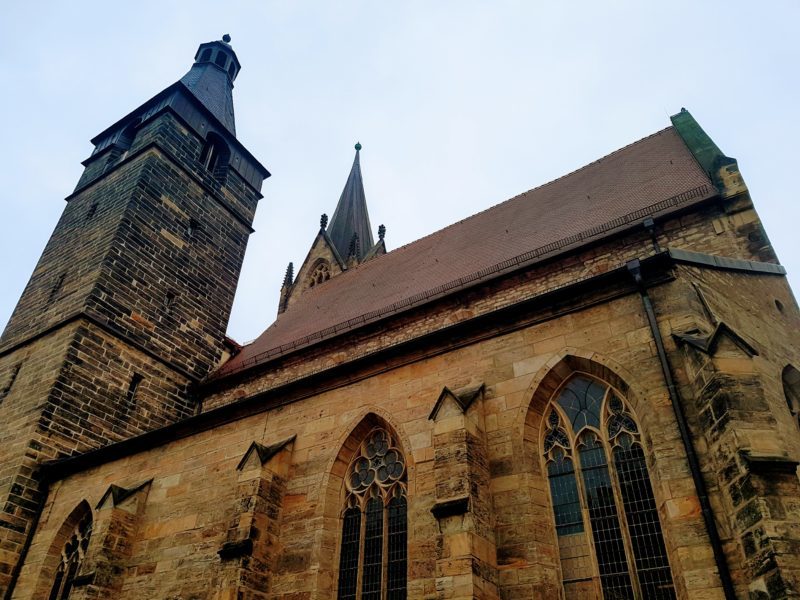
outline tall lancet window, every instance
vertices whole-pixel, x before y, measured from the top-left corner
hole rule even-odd
[[[606,599],[675,599],[675,592],[658,514],[641,440],[640,429],[622,395],[603,382],[578,374],[568,381],[553,398],[545,411],[543,452],[553,508],[566,598],[601,595]]]
[[[70,534],[61,552],[60,561],[48,600],[68,600],[75,578],[78,574],[88,546],[92,528],[92,519],[91,514],[87,512],[81,519]]]
[[[405,600],[407,595],[407,512],[405,460],[390,433],[382,428],[375,428],[366,437],[348,468],[346,480],[346,495],[343,514],[338,593],[339,600]]]

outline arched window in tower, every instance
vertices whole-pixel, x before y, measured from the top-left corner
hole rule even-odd
[[[388,430],[379,427],[372,430],[366,437],[348,468],[345,484],[346,494],[342,518],[342,529],[338,589],[338,600],[405,600],[407,596],[407,510],[405,459]]]
[[[315,266],[310,275],[309,280],[309,287],[314,287],[330,279],[330,266],[328,262],[324,260],[320,260]]]
[[[210,61],[212,52],[211,48],[208,48],[204,49],[200,57],[199,62],[205,62]]]
[[[211,173],[220,183],[224,183],[227,173],[230,157],[230,152],[228,147],[223,138],[214,132],[210,132],[207,136],[206,141],[201,153],[200,161],[205,169]]]
[[[622,395],[605,383],[584,375],[576,375],[560,388],[546,409],[542,451],[549,483],[562,569],[562,579],[567,597],[599,594],[598,585],[604,598],[674,599],[675,592],[659,518],[641,440],[640,429]]]
[[[796,422],[800,426],[800,371],[791,365],[787,365],[782,372],[782,380],[785,399],[790,412],[793,416]]]
[[[218,51],[215,58],[215,63],[219,66],[224,69],[226,65],[227,59],[227,55],[222,51]]]
[[[92,520],[91,513],[87,510],[86,514],[81,518],[69,536],[61,552],[59,563],[48,600],[68,600],[76,577],[79,573],[81,564],[85,556],[92,530]]]
[[[228,68],[228,73],[229,77],[233,80],[235,76],[236,70],[236,65],[234,61],[231,61],[231,62]]]

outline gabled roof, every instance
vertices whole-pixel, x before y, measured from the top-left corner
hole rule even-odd
[[[565,252],[640,223],[646,217],[659,217],[718,194],[715,187],[673,127],[669,127],[554,181],[520,195],[384,255],[365,262],[305,294],[268,329],[211,377],[221,378],[265,362],[292,351],[495,276]]]
[[[374,243],[367,207],[360,164],[360,144],[356,144],[356,153],[350,173],[326,232],[341,257],[348,258],[351,253],[354,235],[357,236],[356,253],[358,261],[362,260],[373,247]]]

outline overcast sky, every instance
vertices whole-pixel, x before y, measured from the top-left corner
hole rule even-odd
[[[686,106],[726,154],[736,157],[769,235],[797,293],[800,288],[800,199],[797,190],[800,88],[799,1],[759,2],[486,1],[385,2],[340,0],[336,2],[139,1],[103,2],[4,2],[0,27],[0,107],[2,111],[0,248],[4,256],[4,283],[0,298],[0,327],[7,321],[35,265],[92,148],[89,139],[187,72],[198,44],[228,34],[243,66],[234,93],[239,140],[274,174],[265,183],[228,330],[239,342],[253,339],[274,320],[282,276],[289,260],[301,264],[317,231],[321,212],[332,214],[350,168],[357,139],[363,144],[362,167],[373,230],[385,222],[390,250],[564,174],[669,125],[669,116]]]

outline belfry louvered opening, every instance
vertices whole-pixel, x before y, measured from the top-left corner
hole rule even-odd
[[[339,569],[338,598],[342,600],[404,600],[407,596],[407,508],[405,459],[390,433],[382,428],[375,428],[365,438],[349,467],[345,483],[346,489],[345,505],[342,514],[342,534]]]
[[[554,396],[545,411],[543,452],[554,514],[564,588],[567,597],[602,596],[607,599],[674,599],[675,592],[662,531],[641,441],[640,429],[622,395],[605,383],[581,374],[570,378]]]

